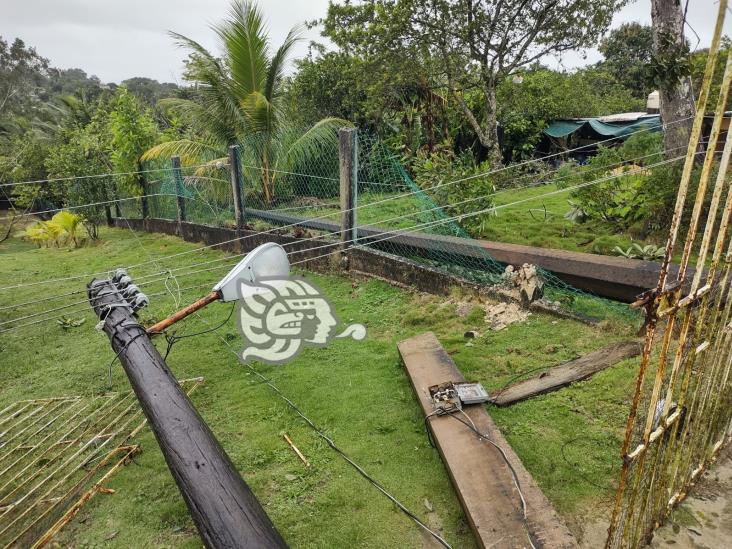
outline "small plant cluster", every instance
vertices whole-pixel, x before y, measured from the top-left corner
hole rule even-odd
[[[83,226],[83,219],[81,216],[68,211],[60,211],[53,216],[50,220],[44,221],[40,221],[26,228],[24,236],[39,247],[63,246],[72,246],[75,248],[82,246],[86,243],[86,238],[81,238],[81,233]]]
[[[581,216],[576,221],[598,221],[614,232],[628,231],[636,238],[642,240],[653,234],[663,233],[670,225],[681,175],[681,162],[659,165],[664,159],[661,133],[639,133],[626,141],[622,146],[614,148],[600,147],[598,153],[584,167],[568,161],[558,171],[563,187],[580,186],[570,195],[575,213],[580,212]],[[696,192],[700,174],[700,167],[694,167],[688,189],[691,196]],[[693,202],[689,200],[684,215],[684,220],[688,219]],[[711,196],[708,192],[704,199],[704,208],[708,206]],[[714,176],[719,165],[715,163],[712,170]]]
[[[637,243],[633,243],[631,246],[624,250],[619,246],[615,246],[613,250],[616,254],[630,259],[641,259],[650,261],[663,259],[665,252],[665,248],[661,246],[656,246],[652,244],[642,246]]]

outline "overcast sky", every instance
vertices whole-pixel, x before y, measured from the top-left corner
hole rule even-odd
[[[144,76],[163,81],[179,82],[185,52],[176,47],[166,32],[170,29],[190,37],[215,50],[215,37],[209,27],[225,15],[230,0],[0,0],[0,33],[7,41],[19,37],[60,68],[77,67],[97,76],[104,82],[118,82],[134,76]],[[292,26],[325,16],[329,0],[259,0],[268,21],[274,44],[279,44]],[[690,0],[688,22],[701,37],[701,47],[708,46],[718,7],[713,0]],[[620,11],[614,19],[613,27],[630,20],[650,23],[650,0],[638,0]],[[588,51],[586,58],[578,54],[568,54],[563,60],[563,66],[571,68],[600,59],[597,51]],[[296,50],[297,57],[306,55],[309,40],[319,38],[319,31],[312,29]],[[697,38],[687,29],[692,44],[696,44]],[[732,25],[725,26],[728,35]]]

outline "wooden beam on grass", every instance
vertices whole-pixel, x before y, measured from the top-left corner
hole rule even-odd
[[[453,418],[445,416],[431,416],[428,425],[448,472],[479,546],[515,549],[530,547],[529,535],[534,546],[556,549],[576,547],[576,542],[551,505],[493,422],[482,405],[466,406],[463,411],[478,431],[502,449],[505,457],[494,446],[478,437],[470,428]],[[415,391],[423,414],[427,416],[434,411],[428,388],[444,382],[461,382],[465,379],[433,333],[429,332],[398,343],[398,348],[411,383]],[[522,516],[521,495],[515,485],[508,462],[515,471],[526,505],[527,519]],[[456,417],[468,421],[460,412]]]
[[[500,406],[506,406],[542,394],[557,390],[572,383],[583,380],[626,359],[632,358],[640,355],[642,349],[639,341],[625,341],[614,344],[571,361],[552,367],[529,379],[513,384],[490,395],[490,403]]]

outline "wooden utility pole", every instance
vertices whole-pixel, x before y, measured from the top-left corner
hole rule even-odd
[[[693,93],[689,75],[684,70],[678,74],[659,74],[659,88],[661,121],[664,125],[664,147],[667,157],[677,156],[689,143],[695,110]],[[681,3],[677,0],[651,0],[651,9],[654,56],[657,64],[676,68],[684,66],[688,51],[684,34],[684,21]],[[699,107],[704,110],[705,105]]]
[[[179,224],[182,222],[186,221],[184,190],[183,179],[182,175],[180,157],[174,155],[171,159],[173,170],[173,175],[175,184],[177,203],[177,219]]]
[[[230,178],[232,189],[237,237],[239,237],[245,223],[242,195],[243,185],[243,180],[241,172],[240,157],[240,149],[238,145],[233,145],[229,147]]]
[[[345,249],[357,241],[356,216],[357,193],[358,179],[358,136],[356,128],[341,128],[339,132],[339,156],[340,190],[341,226],[341,238],[342,242],[341,249]]]
[[[103,330],[109,337],[113,350],[118,356],[199,532],[205,546],[211,548],[284,548],[286,545],[252,492],[240,476],[226,453],[173,376],[143,327],[137,321],[115,285],[109,280],[91,282],[88,286],[88,296],[93,309],[99,318],[104,320]]]

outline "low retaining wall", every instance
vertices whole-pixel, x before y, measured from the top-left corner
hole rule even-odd
[[[310,248],[322,245],[322,241],[303,240],[274,231],[266,234],[254,231],[242,230],[237,241],[236,230],[200,224],[152,218],[144,219],[129,219],[115,218],[115,225],[120,228],[129,228],[140,231],[166,234],[178,236],[189,242],[200,243],[204,245],[223,244],[217,245],[216,249],[232,253],[246,253],[266,242],[275,242],[287,246],[288,253],[295,253],[290,257],[293,263],[310,258],[308,262],[302,265],[312,270],[323,272],[345,267],[355,274],[382,279],[397,285],[439,295],[447,295],[453,287],[458,286],[479,291],[486,291],[477,285],[469,281],[420,264],[410,260],[397,257],[374,250],[358,248],[347,251],[347,262],[340,263],[337,255],[318,257],[336,249],[336,246],[314,250]]]
[[[489,256],[500,263],[517,266],[527,263],[536,265],[551,272],[561,280],[574,287],[604,297],[631,303],[639,293],[656,286],[660,271],[660,263],[618,257],[559,250],[481,240],[422,233],[396,233],[373,226],[359,226],[358,231],[359,243],[377,240],[371,247],[388,251],[392,246],[397,245],[407,254],[428,257],[435,252],[447,253],[460,258],[467,263],[473,262],[478,265]],[[247,209],[245,215],[277,224],[288,225],[295,224],[304,227],[331,232],[340,230],[337,223],[320,219],[309,219],[271,211]],[[678,268],[675,264],[670,267],[671,278],[675,278]],[[377,242],[385,234],[387,232],[388,240]]]

